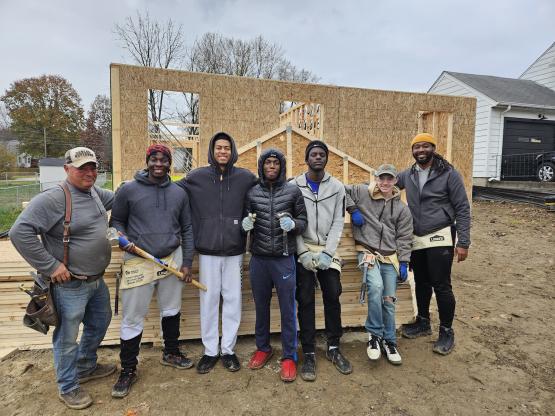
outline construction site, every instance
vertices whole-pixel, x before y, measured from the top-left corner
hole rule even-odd
[[[452,280],[458,303],[454,326],[457,334],[455,352],[445,357],[433,356],[430,346],[437,332],[437,314],[432,311],[433,335],[415,340],[399,339],[404,364],[397,368],[384,361],[369,363],[365,352],[367,337],[364,327],[368,307],[359,303],[360,278],[350,220],[348,214],[338,252],[344,261],[342,276],[342,320],[345,331],[342,348],[355,367],[351,376],[340,376],[324,356],[324,338],[320,333],[317,352],[318,381],[309,384],[300,380],[288,385],[278,382],[279,363],[276,357],[261,371],[253,372],[245,367],[254,346],[254,303],[248,277],[249,256],[245,256],[242,279],[242,317],[237,352],[243,368],[233,375],[220,366],[203,377],[192,370],[172,373],[158,364],[161,341],[159,311],[153,299],[145,324],[139,369],[141,376],[131,395],[119,401],[110,398],[110,389],[116,377],[92,382],[87,387],[96,399],[90,414],[154,415],[159,414],[283,414],[284,409],[293,414],[388,414],[411,415],[446,414],[555,414],[555,354],[551,346],[555,342],[553,304],[555,293],[550,279],[554,272],[555,223],[552,214],[542,207],[507,202],[476,201],[472,203],[472,243],[468,260],[453,265]],[[462,174],[467,194],[471,199],[476,98],[377,90],[266,80],[112,64],[110,68],[112,111],[113,189],[144,166],[144,151],[151,143],[163,143],[171,147],[176,161],[172,177],[181,177],[194,168],[206,165],[209,139],[220,130],[232,135],[240,149],[238,165],[256,173],[257,161],[264,149],[277,148],[287,156],[287,178],[305,172],[304,150],[308,142],[318,138],[329,146],[328,172],[345,184],[369,183],[377,166],[390,162],[402,170],[413,164],[409,141],[418,133],[428,132],[438,139],[437,151]],[[0,241],[0,383],[0,397],[6,414],[71,414],[57,398],[50,335],[44,336],[21,325],[28,297],[18,286],[32,282],[31,269],[8,241]],[[153,122],[146,108],[149,90],[195,94],[198,105],[198,123]],[[181,346],[195,362],[201,357],[198,289],[188,285],[184,290],[181,320]],[[397,326],[410,321],[415,315],[414,284],[412,278],[397,289]],[[100,361],[118,362],[120,315],[114,315],[99,355]],[[115,247],[105,276],[114,304],[116,275],[121,272],[122,252]],[[273,345],[279,346],[279,308],[275,295],[272,302]],[[325,328],[321,294],[316,292],[317,329]],[[195,256],[192,275],[198,275],[198,263]]]

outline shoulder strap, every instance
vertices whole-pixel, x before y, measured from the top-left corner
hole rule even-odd
[[[63,264],[67,267],[69,260],[69,253],[70,231],[70,224],[72,212],[72,204],[71,195],[70,191],[66,182],[65,181],[60,184],[65,196],[65,212],[63,226],[63,239],[64,251]]]

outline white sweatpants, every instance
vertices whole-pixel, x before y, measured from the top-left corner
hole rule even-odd
[[[181,309],[182,297],[182,291],[184,282],[180,280],[173,274],[169,274],[165,277],[148,284],[127,289],[121,290],[122,310],[122,318],[120,332],[121,339],[126,340],[132,339],[141,333],[144,327],[144,319],[148,312],[150,303],[155,289],[157,290],[157,300],[161,318],[175,315],[179,313]],[[178,247],[174,259],[178,266],[178,270],[181,267],[182,259],[181,249]]]
[[[210,356],[217,356],[219,352],[219,314],[220,294],[223,299],[222,308],[222,329],[221,354],[233,354],[237,338],[237,334],[241,319],[241,276],[243,255],[231,256],[212,256],[199,254],[199,280],[208,288],[207,292],[200,291],[200,317],[202,341],[205,349],[204,354]]]

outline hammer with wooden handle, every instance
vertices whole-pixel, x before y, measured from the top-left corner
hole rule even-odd
[[[172,267],[160,259],[147,252],[133,244],[133,252],[139,256],[148,260],[156,264],[160,267],[171,272],[181,279],[184,277],[183,273]],[[118,236],[118,240],[120,248],[127,246],[132,243],[123,236]],[[204,291],[208,291],[207,290],[206,286],[194,279],[190,282],[196,287]]]
[[[251,240],[251,231],[250,229],[247,233],[246,242],[246,254],[250,254]],[[248,215],[252,220],[253,222],[253,224],[256,219],[256,213],[249,213]]]

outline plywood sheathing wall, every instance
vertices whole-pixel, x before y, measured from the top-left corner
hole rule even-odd
[[[451,161],[462,174],[469,193],[471,188],[473,146],[476,102],[474,98],[374,90],[267,80],[112,64],[111,88],[113,107],[114,182],[132,177],[135,171],[144,166],[144,151],[148,143],[147,128],[147,105],[146,100],[148,88],[172,91],[185,91],[200,94],[200,163],[205,164],[209,139],[218,131],[226,131],[234,137],[239,147],[279,127],[278,106],[283,101],[308,102],[322,104],[326,115],[323,136],[326,142],[370,166],[375,167],[385,162],[393,163],[400,168],[409,166],[412,162],[409,146],[410,139],[418,132],[419,118],[422,113],[443,113],[452,117]],[[442,135],[438,149],[446,149],[447,145],[442,142],[448,139]]]

